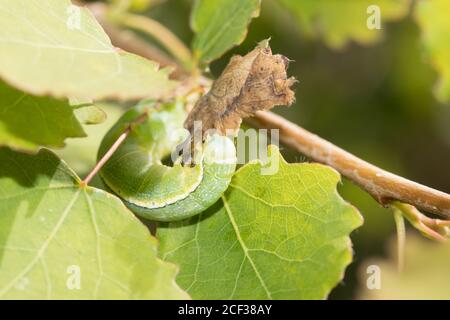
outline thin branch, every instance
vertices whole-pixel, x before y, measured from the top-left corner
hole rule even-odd
[[[305,155],[315,161],[331,166],[343,175],[357,184],[374,197],[380,204],[385,205],[389,204],[392,200],[396,200],[413,205],[422,210],[440,215],[446,218],[450,218],[450,195],[423,185],[417,183],[381,169],[357,157],[291,122],[280,116],[270,112],[259,112],[256,117],[247,119],[248,123],[258,128],[278,128],[280,131],[280,141],[285,145]]]
[[[101,169],[104,165],[106,163],[125,140],[128,136],[132,130],[135,125],[141,123],[147,119],[147,113],[143,113],[130,123],[109,149],[104,155],[96,164],[94,168],[91,171],[81,183],[82,186],[87,186],[93,178]]]
[[[305,155],[315,161],[331,166],[343,175],[357,184],[369,193],[382,205],[388,205],[391,201],[396,200],[413,205],[422,210],[440,215],[446,218],[450,218],[450,195],[414,182],[381,169],[359,158],[289,121],[282,117],[270,112],[259,112],[254,118],[245,119],[247,123],[258,128],[280,128],[280,139],[283,144]],[[141,50],[136,51],[136,41],[132,39],[123,39],[121,33],[109,33],[108,26],[103,19],[103,25],[114,43],[121,43],[121,47],[125,50],[139,54],[147,58],[161,62],[158,58]],[[178,77],[186,77],[181,69]]]

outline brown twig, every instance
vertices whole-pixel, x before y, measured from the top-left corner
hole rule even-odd
[[[104,165],[111,157],[120,146],[125,140],[128,136],[132,130],[134,125],[141,123],[148,117],[147,113],[143,113],[139,116],[128,125],[123,132],[117,139],[109,149],[103,156],[96,164],[95,166],[86,177],[86,178],[79,183],[83,186],[87,186],[95,175],[97,174]]]
[[[445,193],[414,182],[381,169],[357,157],[293,123],[282,117],[270,112],[260,112],[254,117],[245,121],[256,128],[280,128],[280,139],[283,144],[305,155],[315,161],[331,166],[343,175],[357,184],[369,193],[382,205],[388,205],[391,201],[396,200],[410,204],[422,210],[440,215],[446,218],[450,218],[450,195]],[[113,42],[125,50],[139,54],[147,58],[163,63],[151,50],[142,50],[146,47],[151,48],[148,44],[136,38],[124,38],[123,33],[119,32],[100,17],[100,21],[111,38]],[[182,78],[188,76],[179,67],[176,77]],[[176,61],[171,64],[177,65]]]
[[[256,117],[247,120],[248,123],[258,128],[278,128],[280,131],[280,141],[285,145],[305,155],[315,161],[331,166],[343,175],[357,184],[374,197],[379,203],[386,205],[393,200],[398,200],[413,205],[422,210],[440,215],[446,218],[450,218],[450,195],[404,178],[381,169],[357,157],[291,122],[280,116],[270,112],[259,112]]]

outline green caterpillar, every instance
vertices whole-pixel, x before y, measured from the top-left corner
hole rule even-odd
[[[100,172],[100,176],[108,188],[122,198],[127,207],[140,216],[147,219],[161,221],[174,221],[188,218],[205,210],[217,201],[228,186],[236,167],[236,151],[233,141],[226,137],[218,135],[209,136],[203,144],[202,148],[195,153],[195,167],[182,166],[178,159],[172,166],[164,164],[177,145],[186,139],[188,134],[187,130],[182,129],[183,121],[187,115],[181,102],[174,102],[157,108],[155,104],[143,103],[126,112],[104,137],[99,150],[98,156],[99,160],[136,117],[145,112],[149,113],[147,119],[141,124],[132,125],[131,133],[104,166]]]

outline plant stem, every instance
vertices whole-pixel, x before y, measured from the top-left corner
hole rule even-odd
[[[397,234],[397,264],[398,270],[400,273],[403,269],[404,264],[405,248],[405,241],[406,237],[405,226],[404,218],[402,213],[400,210],[396,209],[395,211],[394,209],[394,217],[396,226]]]
[[[434,213],[442,216],[446,218],[450,218],[450,195],[409,180],[384,170],[359,158],[289,121],[282,117],[271,112],[258,112],[254,118],[247,119],[248,123],[258,128],[267,128],[272,129],[277,127],[280,131],[280,141],[285,145],[305,155],[315,161],[331,166],[343,175],[357,184],[371,195],[381,204],[387,206],[392,200],[396,200],[413,205],[425,211]]]
[[[94,167],[86,177],[81,183],[82,186],[87,186],[93,178],[110,158],[125,140],[128,136],[132,129],[134,125],[141,123],[148,117],[147,113],[143,113],[130,123],[123,132],[103,156],[96,164]]]
[[[396,201],[392,201],[391,206],[395,211],[400,213],[410,222],[412,226],[418,230],[425,236],[431,239],[441,242],[447,242],[448,240],[450,224],[450,221],[446,220],[435,219],[428,217],[423,214],[414,206]]]

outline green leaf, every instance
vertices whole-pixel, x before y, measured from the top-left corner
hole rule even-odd
[[[161,261],[157,257],[156,240],[149,233],[145,226],[125,207],[119,199],[103,191],[89,187],[82,187],[78,177],[50,151],[43,149],[36,155],[29,155],[17,153],[3,147],[0,151],[0,258],[1,265],[0,280],[0,299],[108,299],[187,298],[186,294],[177,287],[174,281],[176,270],[175,266]]]
[[[173,88],[173,83],[168,80],[168,70],[158,70],[157,64],[135,55],[129,54],[114,47],[106,34],[88,9],[75,6],[68,0],[0,0],[0,76],[9,83],[27,92],[37,95],[51,95],[57,97],[76,97],[82,99],[101,99],[105,98],[132,99],[147,97],[159,98],[166,95]]]
[[[430,241],[419,236],[407,234],[405,250],[405,266],[401,272],[397,271],[396,244],[395,238],[390,244],[389,259],[371,259],[362,263],[359,274],[360,281],[359,298],[364,299],[369,299],[420,300],[425,299],[436,300],[443,299],[447,300],[450,299],[450,288],[448,284],[450,283],[450,245]],[[377,275],[373,272],[379,272],[380,287],[375,289],[371,286],[377,282]]]
[[[251,19],[259,15],[260,0],[247,0],[243,1],[227,0],[196,0],[191,16],[191,27],[195,34],[192,46],[195,57],[202,63],[208,63],[218,58],[228,50],[234,46],[239,44],[244,40],[247,33],[247,27]]]
[[[73,108],[66,102],[46,97],[38,97],[29,95],[19,90],[12,88],[0,80],[0,145],[5,145],[13,148],[31,151],[35,150],[40,146],[63,147],[65,138],[70,137],[82,137],[86,136],[81,126],[73,112]]]
[[[237,171],[228,190],[217,204],[209,210],[187,221],[170,224],[157,230],[160,241],[160,255],[163,259],[178,264],[181,269],[176,281],[196,299],[323,299],[342,278],[345,268],[353,260],[349,233],[362,224],[362,219],[357,210],[342,199],[335,190],[340,178],[338,173],[330,168],[319,164],[287,164],[273,146],[270,151],[273,165],[279,161],[279,171],[272,175],[261,175],[262,164],[258,163],[247,164]]]
[[[450,6],[450,2],[446,0],[436,0],[434,1],[419,1],[416,8],[415,15],[417,21],[422,31],[422,40],[434,67],[439,73],[441,77],[436,87],[436,96],[442,101],[450,101],[450,22],[449,18]]]
[[[364,44],[369,44],[379,40],[383,34],[384,22],[397,20],[406,16],[409,8],[410,0],[348,0],[344,1],[326,0],[318,0],[314,1],[306,0],[279,0],[285,7],[290,10],[297,20],[300,30],[309,36],[319,35],[327,45],[333,48],[342,48],[351,40]],[[367,12],[370,5],[376,5],[380,9],[381,29],[368,29],[367,20],[373,15],[373,11]]]
[[[97,105],[108,115],[103,123],[95,125],[84,125],[83,127],[88,137],[81,139],[68,139],[64,148],[60,149],[54,150],[57,155],[61,158],[77,173],[83,175],[87,174],[89,170],[93,168],[96,162],[98,149],[102,139],[108,131],[115,123],[123,113],[123,109],[116,105],[103,103]]]

